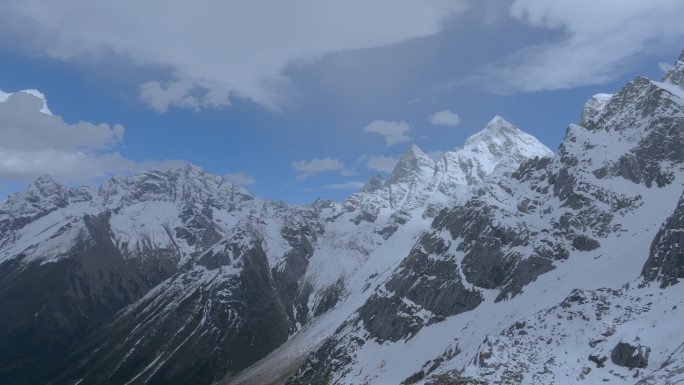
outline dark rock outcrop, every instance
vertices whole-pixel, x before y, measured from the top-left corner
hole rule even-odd
[[[680,278],[684,278],[684,194],[680,199],[674,212],[667,220],[657,233],[651,245],[649,256],[643,267],[642,272],[645,282],[661,282],[660,287],[664,288],[678,283]]]
[[[651,349],[649,347],[638,345],[633,347],[630,343],[619,342],[611,352],[611,361],[616,365],[626,367],[630,369],[639,368],[646,368],[648,365],[648,360]]]

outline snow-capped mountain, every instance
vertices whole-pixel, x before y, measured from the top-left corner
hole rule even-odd
[[[58,336],[54,349],[80,350],[64,359],[81,363],[60,374],[65,378],[96,382],[117,378],[144,383],[197,380],[195,361],[184,359],[190,350],[198,360],[213,362],[199,377],[212,382],[247,366],[279,346],[311,320],[335,307],[351,292],[350,281],[373,252],[399,231],[415,239],[441,208],[467,199],[484,180],[510,175],[525,158],[552,154],[545,146],[497,116],[483,131],[470,138],[465,147],[446,154],[442,162],[434,162],[416,146],[410,146],[387,181],[374,176],[362,190],[340,203],[319,200],[311,205],[288,206],[282,202],[258,199],[244,189],[191,165],[178,169],[144,172],[129,178],[114,178],[102,184],[98,191],[85,187],[75,190],[52,180],[48,175],[40,178],[24,192],[10,196],[0,207],[2,229],[0,260],[4,284],[22,291],[36,273],[54,279],[60,301],[51,300],[55,287],[31,287],[29,299],[21,296],[7,304],[7,309],[25,303],[19,315],[5,326],[5,341],[13,341],[19,333],[52,333]],[[105,350],[111,352],[104,357],[91,352]],[[27,348],[26,363],[34,351]],[[66,326],[56,320],[69,319]],[[42,326],[53,322],[52,329]]]
[[[592,383],[665,384],[684,379],[680,320],[684,311],[678,279],[683,278],[681,242],[684,218],[684,118],[684,54],[660,83],[639,77],[617,93],[596,95],[585,104],[578,124],[570,126],[557,154],[499,117],[436,163],[414,145],[402,156],[389,178],[374,175],[359,192],[340,202],[325,200],[294,206],[259,197],[193,165],[108,180],[97,191],[86,187],[73,190],[44,175],[26,190],[0,203],[0,315],[0,383],[228,384],[366,384]]]
[[[684,53],[673,69],[660,83],[639,77],[614,95],[597,95],[589,101],[581,115],[581,125],[571,125],[557,155],[525,162],[508,178],[481,184],[476,196],[441,212],[402,260],[388,270],[354,312],[345,318],[321,347],[312,353],[287,383],[296,384],[341,383],[451,384],[503,383],[507,384],[601,382],[665,384],[678,382],[683,378],[680,325],[682,292],[675,282],[682,278],[679,245],[683,170],[684,90],[678,82],[684,72]]]

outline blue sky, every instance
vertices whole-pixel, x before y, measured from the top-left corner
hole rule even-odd
[[[97,187],[104,178],[189,162],[246,185],[254,194],[293,203],[310,202],[319,197],[343,200],[376,172],[387,176],[397,158],[413,143],[435,157],[460,145],[498,114],[556,151],[568,125],[578,121],[583,103],[595,93],[614,93],[637,75],[659,79],[684,49],[684,2],[667,0],[554,0],[378,0],[321,2],[310,0],[196,1],[192,2],[148,0],[110,2],[27,0],[0,2],[0,90],[11,95],[0,106],[0,198],[20,190],[44,173],[75,186],[85,182]],[[16,97],[24,89],[40,90],[53,116],[43,119],[32,97]]]

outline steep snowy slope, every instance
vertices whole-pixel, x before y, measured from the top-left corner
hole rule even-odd
[[[680,269],[678,202],[682,193],[684,150],[684,89],[669,79],[680,79],[684,69],[684,55],[661,83],[639,77],[613,96],[600,95],[591,99],[582,114],[582,126],[571,125],[556,157],[527,161],[508,178],[482,183],[474,196],[462,204],[441,212],[408,253],[373,288],[366,300],[300,368],[290,380],[292,384],[343,383],[546,383],[603,382],[635,383],[646,376],[644,383],[668,383],[681,374],[682,361],[674,352],[680,347],[684,330],[679,326],[681,295],[679,288],[668,286],[682,276]],[[656,279],[665,289],[648,284]]]
[[[521,162],[538,157],[545,157],[554,155],[546,146],[500,117],[495,117],[484,129],[467,139],[464,147],[446,153],[440,162],[435,162],[414,145],[401,157],[390,177],[385,182],[378,176],[373,176],[360,192],[352,195],[343,202],[333,203],[321,209],[321,218],[326,221],[326,236],[319,241],[303,281],[313,294],[308,307],[311,316],[320,315],[334,304],[341,294],[350,290],[346,282],[365,263],[376,248],[387,241],[400,227],[409,226],[420,232],[440,210],[466,201],[475,194],[479,185],[488,180],[499,180],[507,177],[517,169]]]

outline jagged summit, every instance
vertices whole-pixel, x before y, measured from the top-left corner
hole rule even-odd
[[[17,215],[33,216],[37,213],[55,209],[58,207],[65,207],[68,203],[69,197],[74,195],[74,190],[56,181],[49,174],[44,174],[35,181],[24,190],[20,192],[9,195],[0,205],[0,214],[7,214],[11,213]]]
[[[498,130],[506,128],[509,129],[518,130],[518,128],[513,125],[509,122],[500,116],[497,115],[485,126],[485,130]]]
[[[186,204],[194,202],[205,202],[212,204],[221,205],[221,202],[229,202],[233,206],[241,201],[250,200],[255,198],[247,189],[241,186],[237,186],[219,176],[207,173],[203,168],[192,164],[187,164],[180,167],[138,172],[133,177],[117,178],[112,178],[104,182],[99,189],[98,195],[108,204],[129,204],[144,201],[165,201]]]
[[[469,137],[466,141],[463,150],[476,153],[492,155],[496,157],[516,156],[528,154],[537,157],[539,152],[549,156],[553,154],[548,148],[531,135],[525,133],[509,122],[497,115],[489,122],[483,130]]]
[[[535,138],[525,133],[501,117],[497,115],[484,129],[468,138],[463,148],[457,148],[453,151],[447,152],[441,160],[436,162],[427,155],[416,145],[411,145],[398,161],[390,177],[386,181],[379,175],[371,177],[358,194],[354,194],[341,203],[341,210],[348,213],[352,222],[368,221],[378,226],[377,232],[387,236],[395,231],[398,225],[406,220],[403,216],[410,212],[419,212],[423,218],[433,217],[443,208],[466,200],[475,193],[476,186],[487,179],[497,179],[513,173],[523,161],[537,157],[553,157],[553,152]],[[379,219],[383,210],[385,214],[394,216],[388,223]]]
[[[595,95],[590,99],[586,102],[582,110],[580,117],[579,125],[585,127],[595,123],[600,117],[606,106],[610,100],[612,98],[613,94],[600,93]]]
[[[403,182],[408,182],[413,178],[415,173],[430,169],[434,170],[434,161],[421,150],[417,145],[413,144],[409,148],[402,156],[399,160],[385,185],[390,185]]]
[[[371,193],[383,187],[386,181],[380,174],[376,174],[372,176],[360,190],[359,192],[362,193]]]
[[[31,186],[37,189],[42,192],[50,192],[54,189],[64,187],[62,184],[56,181],[48,174],[44,174],[37,178]]]
[[[680,86],[678,87],[684,88],[684,50],[671,70],[661,79],[661,82],[666,83],[674,84]]]
[[[468,138],[463,148],[457,148],[453,151],[446,153],[444,157],[437,165],[440,170],[444,170],[448,176],[442,183],[441,189],[445,191],[452,190],[459,185],[475,185],[481,182],[497,169],[499,174],[513,172],[522,161],[532,158],[553,156],[553,152],[534,137],[520,130],[509,122],[497,115],[487,125],[484,129]]]

